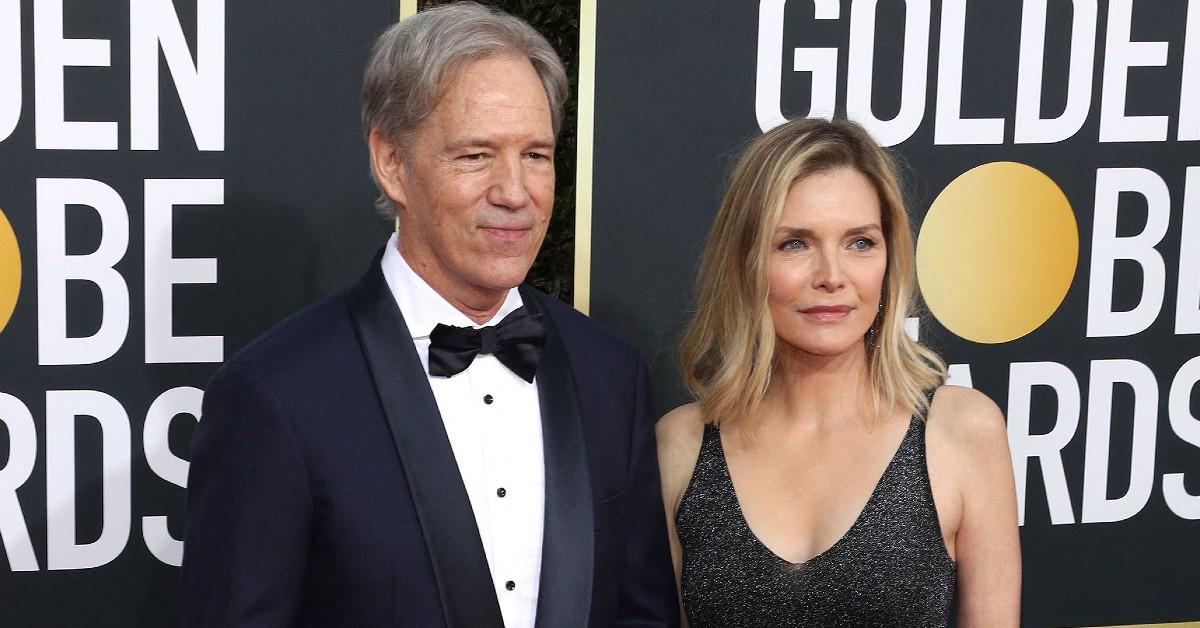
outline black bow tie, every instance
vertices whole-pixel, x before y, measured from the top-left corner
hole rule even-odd
[[[541,314],[529,314],[524,307],[519,307],[494,326],[487,326],[480,328],[460,327],[438,324],[430,334],[429,361],[429,373],[433,376],[449,377],[461,372],[469,366],[478,354],[494,354],[499,361],[524,380],[532,383],[544,343],[545,329]]]

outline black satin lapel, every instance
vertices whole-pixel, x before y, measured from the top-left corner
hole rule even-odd
[[[594,532],[591,487],[576,385],[563,340],[540,300],[545,297],[522,286],[521,295],[526,306],[535,313],[545,313],[546,339],[543,356],[536,375],[542,418],[545,468],[545,515],[541,575],[535,628],[583,627],[587,625],[591,604],[594,564]]]
[[[434,397],[402,316],[385,282],[377,259],[371,270],[350,289],[348,296],[350,312],[406,477],[430,556],[448,628],[503,628],[502,618],[476,522]]]

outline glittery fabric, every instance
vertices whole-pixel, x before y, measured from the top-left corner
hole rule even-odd
[[[676,525],[683,552],[681,592],[690,628],[760,628],[792,626],[849,627],[884,626],[947,627],[956,584],[956,569],[945,548],[930,487],[925,456],[924,422],[913,419],[898,449],[857,520],[832,547],[804,563],[792,564],[773,553],[750,531],[735,495],[717,427],[707,424],[695,470],[677,511]]]

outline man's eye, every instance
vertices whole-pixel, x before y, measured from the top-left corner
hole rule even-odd
[[[526,154],[527,158],[534,160],[547,160],[551,159],[550,155],[542,153],[536,152],[530,152]]]
[[[474,153],[470,154],[467,154],[460,157],[461,160],[473,162],[482,160],[484,157],[484,153]]]

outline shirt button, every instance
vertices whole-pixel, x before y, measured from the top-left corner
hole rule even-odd
[[[483,401],[484,403],[489,405],[493,403],[494,399],[494,397],[490,394],[485,394],[483,397]]]
[[[510,580],[505,583],[505,588],[509,591],[513,591],[516,587],[516,583]]]
[[[496,493],[498,497],[502,498],[506,496],[506,489],[502,487],[501,487],[497,489]]]

